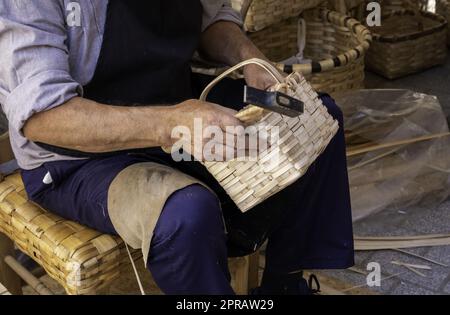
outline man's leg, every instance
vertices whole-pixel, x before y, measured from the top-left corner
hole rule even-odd
[[[148,266],[161,289],[167,294],[233,294],[229,281],[230,277],[228,270],[227,259],[226,236],[219,202],[215,195],[201,185],[193,185],[180,190],[173,194],[166,203],[157,224],[151,244]],[[127,156],[117,157],[85,161],[47,163],[44,167],[31,171],[24,171],[22,174],[30,199],[47,209],[67,219],[76,221],[104,233],[117,234],[108,216],[107,195],[110,184],[119,172],[134,163],[143,162]],[[43,179],[49,171],[54,182],[44,184]]]
[[[306,269],[344,269],[353,265],[353,243],[351,210],[345,150],[345,143],[342,113],[329,96],[324,96],[322,99],[329,112],[339,121],[340,129],[325,151],[311,167],[302,179],[276,196],[278,205],[286,208],[287,212],[282,222],[270,236],[266,253],[266,268],[263,279],[263,286],[277,287],[280,283],[276,279],[283,279],[290,281],[284,276],[296,271]]]
[[[199,185],[193,185],[176,192],[169,198],[156,226],[148,262],[148,267],[152,273],[159,287],[167,294],[234,294],[230,284],[230,275],[228,269],[227,256],[226,237],[222,214],[218,199],[207,189]]]

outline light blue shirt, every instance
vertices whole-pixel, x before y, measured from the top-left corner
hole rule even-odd
[[[73,159],[44,150],[25,138],[21,130],[28,119],[36,113],[48,110],[63,104],[75,96],[84,96],[82,87],[89,83],[94,74],[102,44],[108,0],[0,0],[0,104],[8,119],[11,144],[19,165],[23,169],[34,169],[46,162]],[[240,14],[231,8],[230,0],[202,0],[204,12],[203,29],[220,20],[226,20],[242,25]],[[74,2],[79,4],[81,26],[73,25],[75,19],[67,21]]]

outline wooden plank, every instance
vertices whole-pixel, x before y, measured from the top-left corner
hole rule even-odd
[[[232,279],[231,284],[234,290],[237,295],[247,295],[249,290],[248,285],[248,280],[249,272],[248,274],[249,266],[249,256],[245,256],[247,257],[243,257],[233,258],[229,259],[229,267]]]
[[[347,157],[350,157],[365,153],[383,149],[391,148],[397,146],[411,144],[445,137],[450,136],[450,132],[446,132],[448,133],[443,133],[423,136],[414,138],[395,141],[386,143],[369,145],[370,146],[363,145],[358,148],[349,148],[347,151]]]
[[[430,258],[413,253],[400,249],[392,249],[395,251],[400,252],[406,255],[412,256],[435,264],[438,265],[442,266],[448,268],[446,267],[450,267],[449,266],[443,263]]]
[[[354,240],[355,250],[359,251],[364,250],[373,250],[396,249],[401,249],[418,247],[422,247],[441,246],[450,245],[450,235],[425,235],[421,236],[393,237],[361,237],[355,236]]]
[[[248,290],[250,290],[258,287],[259,285],[259,265],[260,253],[258,250],[257,252],[251,255],[250,255],[249,259],[248,280]]]
[[[259,251],[255,252],[255,253],[245,257],[229,258],[229,267],[232,278],[231,284],[234,290],[237,295],[247,295],[251,289],[258,287],[259,283],[259,274],[260,252]]]

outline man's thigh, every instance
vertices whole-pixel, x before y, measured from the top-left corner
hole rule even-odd
[[[117,234],[110,220],[107,207],[108,191],[112,181],[122,170],[131,165],[143,161],[140,159],[126,154],[112,157],[79,161],[62,161],[47,163],[38,169],[21,172],[30,199],[50,211],[67,219],[75,221],[104,233]]]

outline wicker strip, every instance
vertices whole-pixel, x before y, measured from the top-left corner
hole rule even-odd
[[[221,80],[229,74],[249,64],[257,64],[270,72],[279,83],[272,88],[303,101],[305,106],[304,114],[293,118],[270,112],[264,112],[263,117],[252,125],[258,130],[265,129],[271,136],[273,131],[279,128],[279,140],[259,156],[257,161],[249,160],[234,160],[227,162],[204,162],[205,166],[221,185],[240,209],[244,212],[252,208],[296,181],[305,174],[308,168],[325,149],[338,130],[338,123],[328,112],[316,93],[303,76],[296,72],[285,78],[269,63],[258,59],[253,59],[242,63],[226,71],[209,85],[202,94],[200,100],[205,100],[210,90]],[[249,112],[254,113],[254,107],[250,106],[238,115],[238,117],[249,117]],[[256,111],[256,117],[260,118],[260,112]],[[275,161],[274,157],[279,157]]]
[[[0,184],[0,231],[15,241],[16,245],[45,269],[48,274],[62,285],[68,294],[94,294],[118,278],[121,271],[129,262],[125,249],[123,241],[118,237],[103,234],[73,222],[65,220],[44,210],[28,200],[20,175],[16,173],[7,177]],[[141,255],[139,250],[132,253],[136,259]]]
[[[364,57],[371,44],[371,35],[367,28],[357,21],[337,12],[324,9],[315,9],[304,11],[303,16],[306,23],[306,45],[303,57],[314,60],[313,62],[304,64],[295,64],[290,66],[279,63],[277,67],[281,70],[289,73],[294,71],[302,73],[312,85],[314,89],[332,94],[341,91],[362,88],[364,79]],[[298,33],[298,18],[294,17],[279,23],[259,32],[248,34],[254,43],[267,55],[270,60],[279,61],[286,59],[298,53],[297,37]]]
[[[419,11],[418,16],[415,12],[406,10],[392,12],[384,15],[382,27],[372,27],[373,37],[373,42],[366,59],[367,64],[370,69],[390,79],[396,78],[423,70],[444,63],[447,55],[446,43],[447,29],[447,23],[443,17],[429,12]]]
[[[450,2],[447,0],[437,0],[436,5],[436,13],[441,15],[448,21],[446,22],[450,21]],[[450,23],[448,23],[448,29],[447,44],[450,48]]]
[[[245,29],[250,32],[253,32],[261,30],[271,25],[282,21],[287,18],[297,16],[304,10],[316,7],[326,0],[232,0],[233,7],[239,10],[245,18]]]

